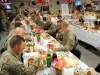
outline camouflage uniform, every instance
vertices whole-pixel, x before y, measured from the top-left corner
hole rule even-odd
[[[56,24],[55,26],[52,22],[51,24],[46,23],[44,27],[44,30],[48,30],[47,31],[51,36],[55,37],[56,31]]]
[[[57,39],[57,41],[62,41],[63,35],[64,35],[64,31],[61,29],[56,29],[58,30],[57,33],[60,37],[55,39]]]
[[[9,38],[8,38],[4,45],[5,47],[5,49],[10,49],[10,40],[13,36],[13,35]]]
[[[42,28],[43,30],[45,23],[42,21],[37,21],[35,22],[36,24],[37,29],[38,28]]]
[[[21,57],[19,56],[22,56],[16,53],[11,50],[8,50],[4,52],[1,57],[0,62],[0,75],[36,75],[40,61],[41,61],[41,58],[37,58],[37,56],[33,62],[33,64],[26,68],[22,62],[21,61]]]
[[[15,29],[15,21],[12,21],[9,28],[9,32],[13,29]]]
[[[64,32],[63,39],[63,40],[59,42],[64,46],[56,49],[56,50],[61,51],[70,51],[74,48],[75,48],[78,42],[78,41],[77,37],[73,31],[69,30],[67,31],[69,32]]]
[[[13,36],[14,34],[15,29],[12,29],[9,33],[7,37],[7,41],[11,36],[12,38],[12,34]]]
[[[2,24],[6,32],[7,30],[7,24],[6,26],[7,21],[7,17],[4,11],[5,10],[1,10],[1,12]]]

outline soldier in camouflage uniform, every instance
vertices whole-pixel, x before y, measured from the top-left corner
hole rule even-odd
[[[12,21],[10,25],[9,31],[12,31],[10,30],[15,29],[15,23],[17,23],[21,22],[21,19],[18,17],[16,17],[15,20]]]
[[[30,66],[26,68],[24,65],[24,64],[21,60],[21,55],[20,54],[24,48],[25,46],[25,42],[24,38],[21,37],[17,35],[17,36],[12,37],[12,39],[10,41],[10,45],[11,49],[5,51],[2,55],[0,61],[0,75],[36,75],[40,61],[41,61],[41,57],[40,59],[41,56],[39,54],[37,55],[32,63],[32,65],[30,65]]]
[[[12,35],[14,35],[15,30],[17,27],[23,27],[23,24],[19,22],[20,23],[15,23],[15,29],[13,29],[10,31],[7,37],[7,41],[11,36],[12,38]]]
[[[44,27],[43,30],[44,28],[45,32],[49,33],[49,34],[55,38],[56,30],[56,25],[52,23],[51,18],[51,16],[49,16],[46,18],[46,22],[47,22]]]
[[[36,20],[35,22],[36,24],[37,29],[38,28],[42,28],[43,29],[45,25],[46,24],[42,21],[41,20],[39,15],[37,15],[35,16]]]
[[[56,37],[57,41],[62,41],[62,39],[64,32],[61,27],[61,24],[62,20],[58,20],[60,21],[57,21],[57,28]]]
[[[13,36],[18,35],[22,37],[24,37],[25,33],[25,32],[24,28],[20,27],[17,27],[15,30],[14,34],[5,42],[5,48],[10,49],[10,40]]]
[[[74,32],[69,29],[69,22],[67,20],[63,20],[61,24],[62,24],[62,28],[64,32],[63,39],[63,40],[59,42],[64,46],[62,47],[60,47],[55,50],[59,51],[70,51],[74,48],[75,48],[78,42],[77,36],[76,36]]]
[[[1,15],[2,20],[2,24],[4,28],[5,31],[7,31],[7,24],[6,26],[7,20],[7,14],[6,14],[4,6],[2,6]]]

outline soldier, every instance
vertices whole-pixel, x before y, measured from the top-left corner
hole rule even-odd
[[[5,48],[10,49],[10,39],[14,36],[17,35],[22,36],[20,37],[24,37],[25,33],[25,29],[21,27],[17,27],[15,30],[14,35],[12,35],[12,37],[11,37],[7,40],[5,44]]]
[[[46,24],[42,21],[41,20],[39,15],[36,15],[35,19],[36,18],[35,24],[36,22],[36,27],[38,28],[42,28],[43,29],[45,25]]]
[[[5,8],[6,7],[2,6],[1,14],[2,18],[2,24],[5,31],[6,33],[7,31],[7,24],[6,26],[7,20],[7,13],[5,12]]]
[[[18,17],[16,17],[14,21],[11,22],[9,31],[10,31],[15,28],[15,23],[19,22],[17,23],[21,22],[21,19]]]
[[[62,39],[64,32],[61,27],[61,24],[62,20],[58,20],[60,21],[57,21],[57,30],[56,37],[57,41],[62,41]]]
[[[21,18],[23,18],[24,12],[23,4],[22,6],[21,4],[18,10],[18,12]]]
[[[15,23],[15,29],[13,29],[10,31],[7,37],[7,41],[11,36],[12,38],[12,35],[14,35],[15,30],[17,27],[23,27],[23,24],[19,22],[17,23]]]
[[[48,33],[55,38],[56,30],[56,25],[53,24],[51,20],[51,16],[49,16],[46,18],[46,22],[47,22],[44,27],[45,32]]]
[[[32,63],[33,64],[26,68],[27,67],[25,67],[23,62],[21,62],[21,56],[20,58],[21,55],[20,54],[24,48],[25,46],[25,42],[24,38],[21,37],[17,35],[15,37],[14,35],[10,41],[10,45],[11,49],[6,50],[2,55],[0,61],[0,75],[36,75],[40,61],[41,61],[41,57],[40,59],[41,55],[39,54],[37,55]]]
[[[74,32],[70,30],[69,26],[69,22],[67,20],[63,20],[61,24],[62,24],[62,28],[64,32],[63,39],[60,43],[64,46],[62,47],[60,47],[55,50],[62,51],[70,51],[74,49],[72,48],[75,48],[78,42],[77,36],[76,36]]]

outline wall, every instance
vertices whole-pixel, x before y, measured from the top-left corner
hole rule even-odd
[[[61,10],[61,4],[64,4],[67,3],[66,0],[59,0],[60,1],[60,4],[58,5],[56,3],[57,0],[55,1],[55,0],[52,0],[52,1],[50,0],[51,2],[50,2],[50,11],[53,12],[55,9],[56,11]],[[30,12],[33,12],[35,10],[35,11],[38,11],[40,9],[40,5],[37,6],[33,6],[32,3],[30,2],[30,6],[28,6],[28,4],[29,2],[23,2],[25,6],[24,6],[24,9],[27,9],[27,7]],[[12,6],[16,6],[19,7],[19,6],[21,2],[11,2],[12,3]],[[11,12],[15,13],[17,11],[13,8]],[[31,6],[31,7],[30,6]]]

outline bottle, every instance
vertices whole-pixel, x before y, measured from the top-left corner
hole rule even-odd
[[[57,57],[57,56],[55,48],[53,50],[52,61],[58,58]]]
[[[47,67],[50,67],[51,65],[52,59],[49,49],[47,55],[46,61],[47,59]]]

